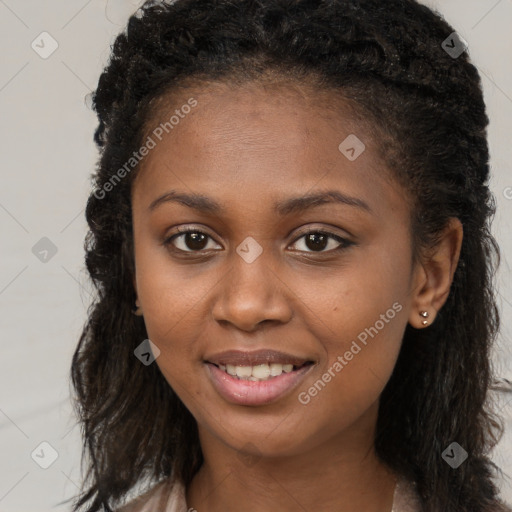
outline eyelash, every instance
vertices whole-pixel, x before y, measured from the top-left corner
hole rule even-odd
[[[301,239],[311,234],[321,234],[329,237],[340,243],[340,246],[334,249],[321,251],[297,251],[300,252],[304,252],[308,254],[327,254],[340,252],[355,244],[354,243],[340,236],[325,230],[314,229],[301,234],[293,243],[294,244]],[[199,254],[207,251],[203,250],[197,251],[185,251],[174,246],[173,241],[178,238],[189,233],[196,233],[203,234],[212,240],[214,239],[202,230],[195,228],[187,228],[180,230],[178,227],[178,233],[176,233],[164,240],[163,245],[170,248],[174,251],[181,253]]]

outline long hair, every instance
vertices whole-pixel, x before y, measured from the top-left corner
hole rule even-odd
[[[396,367],[381,396],[375,441],[376,454],[391,468],[416,482],[424,512],[487,512],[503,510],[494,481],[497,469],[487,454],[501,436],[503,427],[490,408],[489,391],[493,378],[489,353],[500,324],[493,283],[500,252],[489,230],[496,205],[488,187],[489,171],[486,132],[488,123],[479,74],[464,51],[456,58],[443,43],[455,31],[439,16],[413,0],[177,0],[173,2],[147,2],[114,42],[109,63],[102,74],[93,97],[99,123],[94,137],[101,155],[93,177],[94,190],[87,201],[86,267],[97,292],[73,358],[72,380],[76,393],[76,406],[84,437],[84,459],[87,463],[86,483],[74,510],[111,511],[141,482],[156,482],[171,476],[188,484],[203,462],[195,420],[155,366],[143,367],[132,352],[148,336],[142,318],[131,313],[135,298],[131,200],[131,186],[138,167],[114,183],[116,173],[142,144],[159,99],[191,83],[255,81],[264,76],[283,77],[299,83],[308,81],[347,100],[372,127],[382,158],[398,182],[407,188],[412,211],[411,232],[415,258],[434,245],[450,217],[458,217],[465,229],[460,258],[447,301],[432,326],[419,330],[407,326]],[[467,460],[455,470],[442,459],[443,451],[455,441],[469,454]]]

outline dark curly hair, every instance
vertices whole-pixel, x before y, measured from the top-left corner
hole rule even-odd
[[[398,182],[408,188],[412,211],[411,228],[415,259],[435,244],[451,216],[460,219],[464,232],[461,254],[447,301],[428,330],[407,326],[396,367],[381,396],[375,443],[377,455],[393,470],[416,482],[424,512],[491,512],[509,510],[500,502],[494,481],[498,469],[487,456],[501,436],[504,428],[489,406],[493,378],[489,352],[500,324],[492,280],[499,261],[499,248],[490,233],[490,223],[496,207],[488,186],[489,172],[486,130],[488,124],[479,75],[465,53],[454,59],[441,45],[454,31],[439,15],[411,0],[178,0],[171,2],[148,2],[129,20],[127,29],[116,38],[109,63],[101,76],[92,101],[100,122],[94,137],[101,154],[93,179],[95,189],[87,201],[86,265],[97,293],[72,361],[72,381],[76,394],[76,405],[83,432],[87,477],[83,492],[75,501],[74,510],[111,511],[138,485],[173,476],[188,484],[203,462],[196,422],[155,365],[144,368],[132,353],[147,336],[143,319],[131,313],[135,299],[131,201],[131,187],[137,168],[105,192],[107,183],[141,145],[150,121],[158,114],[159,99],[193,83],[257,81],[264,76],[314,84],[317,90],[331,91],[352,104],[362,120],[369,120],[382,157]],[[456,471],[442,460],[441,453],[455,439],[470,455]]]

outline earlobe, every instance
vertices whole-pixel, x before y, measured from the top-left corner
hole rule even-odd
[[[417,286],[413,300],[409,321],[414,328],[422,328],[427,327],[433,323],[437,312],[442,308],[448,297],[459,260],[463,236],[463,226],[458,218],[450,218],[438,241],[437,245],[430,251],[428,257],[421,265],[421,283]]]
[[[133,284],[135,296],[137,297],[135,301],[135,305],[132,309],[132,313],[137,316],[143,316],[142,310],[140,306],[140,303],[138,298],[137,289],[136,277],[134,275],[133,278]]]
[[[135,302],[135,306],[132,310],[132,313],[137,316],[143,316],[142,310],[140,306],[140,304],[138,298]]]

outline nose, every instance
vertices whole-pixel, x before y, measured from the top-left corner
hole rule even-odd
[[[219,323],[232,325],[241,330],[250,332],[256,330],[260,324],[267,323],[287,323],[293,315],[292,304],[292,294],[289,288],[277,275],[262,255],[250,264],[245,261],[235,253],[234,261],[230,271],[220,285],[220,291],[213,306],[212,315]]]

